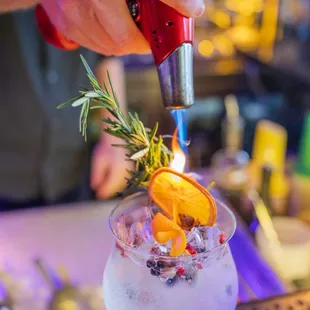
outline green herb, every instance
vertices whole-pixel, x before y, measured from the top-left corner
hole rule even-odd
[[[103,131],[124,141],[122,143],[114,146],[123,148],[127,150],[127,160],[135,161],[135,171],[129,171],[130,177],[127,181],[127,188],[124,193],[125,196],[138,190],[147,188],[150,177],[154,171],[169,164],[173,157],[172,153],[164,144],[162,136],[156,136],[158,128],[158,123],[156,123],[153,129],[145,128],[143,124],[140,120],[137,114],[128,113],[128,119],[121,109],[114,90],[109,74],[108,73],[110,87],[112,91],[110,94],[106,85],[104,85],[104,89],[101,88],[95,76],[83,56],[80,56],[85,67],[91,85],[91,89],[83,89],[78,97],[72,99],[58,106],[58,109],[70,106],[81,109],[80,115],[79,126],[81,134],[87,139],[87,125],[89,110],[96,109],[105,109],[111,113],[115,119],[107,118],[100,118],[107,126]]]

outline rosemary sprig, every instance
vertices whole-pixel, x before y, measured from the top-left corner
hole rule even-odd
[[[113,146],[123,148],[127,150],[127,160],[135,161],[135,170],[128,171],[131,177],[127,179],[127,188],[123,194],[127,195],[132,193],[140,188],[147,188],[149,179],[153,172],[163,166],[167,166],[172,159],[172,153],[165,145],[162,137],[156,135],[158,128],[158,123],[156,123],[153,129],[145,128],[143,124],[136,113],[134,114],[128,113],[128,118],[126,118],[118,102],[109,74],[108,75],[111,94],[105,84],[102,90],[95,76],[82,55],[81,59],[87,72],[88,77],[91,85],[91,89],[83,89],[78,97],[72,99],[58,106],[58,109],[70,106],[81,109],[80,114],[79,126],[81,134],[87,139],[87,125],[89,110],[96,109],[105,109],[113,115],[114,119],[108,118],[100,118],[108,126],[103,130],[107,133],[123,140],[123,143]]]

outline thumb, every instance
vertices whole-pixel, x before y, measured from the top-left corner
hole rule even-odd
[[[205,5],[204,0],[160,0],[164,3],[172,7],[182,14],[189,17],[199,17],[204,14],[205,9]]]

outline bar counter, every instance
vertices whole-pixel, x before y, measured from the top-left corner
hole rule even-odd
[[[65,266],[71,277],[75,282],[100,286],[101,284],[104,267],[111,247],[113,242],[113,238],[108,225],[108,216],[112,209],[116,205],[117,201],[111,201],[107,202],[97,202],[83,203],[71,205],[60,205],[56,206],[10,213],[2,214],[0,218],[0,248],[5,250],[5,252],[0,251],[0,266],[6,266],[8,262],[19,273],[26,271],[31,272],[33,259],[39,258],[44,260],[50,267],[55,268],[60,265]]]

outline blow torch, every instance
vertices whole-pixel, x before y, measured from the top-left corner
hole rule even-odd
[[[132,17],[150,45],[154,59],[158,74],[164,106],[170,110],[184,109],[193,105],[194,101],[193,72],[193,41],[194,23],[192,18],[185,17],[169,6],[158,0],[127,0],[127,4]],[[67,39],[53,26],[41,5],[36,7],[36,18],[38,27],[46,41],[55,46],[67,50],[72,50],[79,47],[76,43]]]

